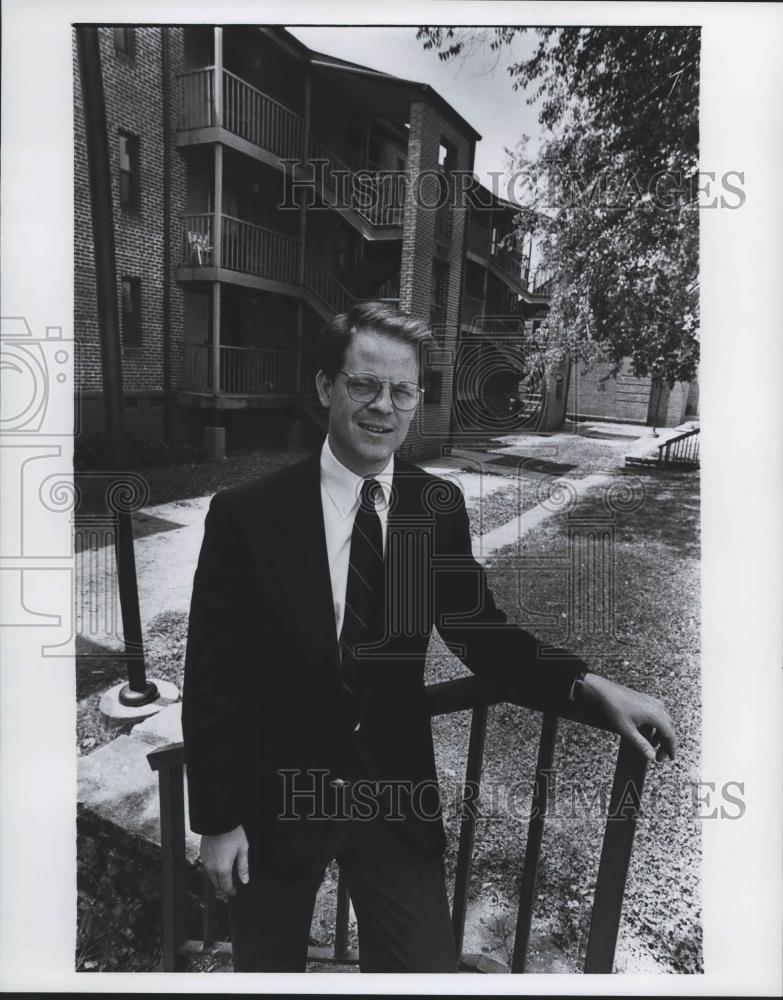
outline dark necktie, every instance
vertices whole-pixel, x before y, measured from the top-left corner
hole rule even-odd
[[[361,691],[363,667],[368,654],[356,648],[379,639],[384,619],[383,610],[384,572],[382,527],[376,508],[375,499],[382,496],[381,486],[374,478],[363,482],[359,506],[355,518],[351,537],[344,617],[340,636],[341,658],[341,680],[351,693],[357,694]]]

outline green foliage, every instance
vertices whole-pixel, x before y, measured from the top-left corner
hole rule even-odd
[[[515,195],[525,200],[528,209],[520,213],[519,226],[537,237],[543,264],[554,273],[549,326],[561,335],[560,350],[587,361],[602,357],[610,360],[616,373],[623,358],[630,358],[634,375],[659,377],[669,382],[694,379],[698,361],[698,100],[700,35],[698,27],[651,27],[497,28],[493,30],[421,28],[417,34],[426,49],[437,49],[442,60],[465,56],[478,45],[501,51],[518,36],[534,37],[537,43],[528,58],[510,62],[508,69],[514,88],[524,91],[528,103],[537,105],[545,137],[535,156],[527,156],[523,139],[511,157],[516,172]]]

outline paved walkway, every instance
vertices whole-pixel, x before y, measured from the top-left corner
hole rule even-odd
[[[160,843],[157,779],[148,766],[147,755],[151,748],[181,740],[181,704],[174,704],[134,728],[130,735],[121,735],[78,760],[78,800],[92,812],[151,843]],[[135,549],[142,627],[148,636],[153,620],[163,612],[187,613],[209,496],[148,507],[135,517],[137,536]],[[617,454],[608,454],[607,472],[586,473],[577,467],[574,476],[561,477],[510,466],[490,466],[493,475],[484,475],[476,463],[466,472],[456,456],[422,463],[427,470],[459,480],[468,502],[508,488],[518,475],[560,483],[560,496],[578,504],[586,494],[612,479],[612,470],[620,468],[630,435],[616,435]],[[77,610],[78,630],[90,640],[117,650],[122,648],[120,628],[95,635],[93,610],[105,608],[116,588],[111,549],[81,561],[80,605]],[[475,557],[486,561],[500,549],[514,543],[563,508],[553,493],[550,499],[473,540]],[[488,941],[482,906],[476,904],[469,909],[465,937],[466,951],[478,950]],[[538,439],[506,437],[484,455],[490,459],[496,454],[529,454],[538,445]],[[318,897],[316,919],[327,911],[327,897],[334,897],[334,879],[330,876]],[[193,862],[198,855],[198,837],[186,830],[186,856]],[[574,453],[574,434],[566,435],[568,451]],[[546,442],[547,448],[558,445],[550,438]]]
[[[205,496],[145,508],[135,516],[136,528],[135,556],[142,627],[146,634],[154,619],[163,612],[188,613],[193,579],[203,535],[204,521],[211,497]],[[426,470],[458,481],[468,502],[506,488],[519,475],[531,479],[556,481],[579,502],[589,490],[599,487],[610,480],[611,473],[596,473],[579,478],[578,467],[573,475],[560,476],[518,466],[486,465],[481,461],[503,456],[556,455],[560,439],[573,449],[576,435],[567,433],[542,439],[510,434],[496,439],[497,447],[483,445],[482,450],[420,463]],[[108,557],[79,560],[77,572],[76,632],[97,644],[116,650],[123,649],[115,566],[111,550],[104,550]],[[490,559],[497,550],[516,542],[560,509],[554,498],[473,539],[474,556],[482,561]],[[618,457],[633,438],[627,425],[601,425],[600,433],[617,434]],[[107,608],[115,609],[108,617],[104,612]],[[637,433],[648,428],[633,428]]]

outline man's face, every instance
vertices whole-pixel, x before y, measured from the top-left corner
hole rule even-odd
[[[415,410],[397,410],[391,401],[389,383],[383,383],[379,395],[371,402],[357,402],[347,393],[347,375],[338,373],[333,380],[319,370],[316,381],[321,404],[329,409],[329,444],[336,458],[357,475],[364,476],[379,472],[387,465],[392,454],[404,441]],[[376,332],[359,332],[352,338],[341,368],[350,374],[369,373],[384,381],[418,383],[419,375],[418,352],[415,346]]]

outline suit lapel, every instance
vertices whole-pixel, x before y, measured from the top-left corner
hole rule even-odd
[[[287,594],[288,602],[293,611],[303,646],[322,665],[325,657],[337,669],[338,653],[332,593],[324,528],[320,489],[320,457],[318,452],[300,464],[281,502],[278,512],[278,545],[280,553],[280,577]]]

